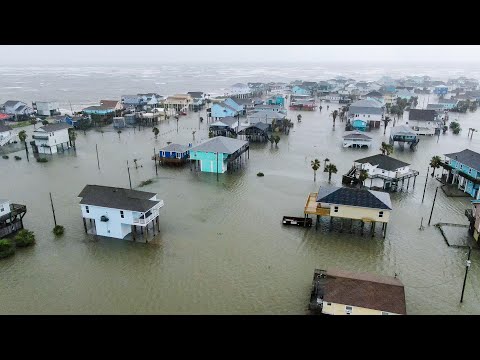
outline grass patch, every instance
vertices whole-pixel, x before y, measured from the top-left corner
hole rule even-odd
[[[41,163],[45,163],[49,161],[48,160],[47,158],[37,158],[36,161]]]
[[[0,259],[3,258],[5,258],[11,256],[15,253],[15,247],[14,243],[10,240],[6,239],[1,239],[0,242]]]
[[[264,173],[262,172],[258,172],[257,175],[259,177],[263,177],[264,175]]]
[[[13,128],[18,128],[27,126],[31,125],[30,121],[21,121],[19,122],[18,122],[14,124],[10,125]]]
[[[60,236],[63,235],[65,230],[63,226],[61,225],[57,225],[53,228],[53,232],[56,236]]]
[[[153,183],[153,180],[151,179],[147,179],[149,180],[142,181],[139,186],[140,187],[142,187]]]
[[[14,239],[17,247],[26,247],[34,244],[35,242],[35,237],[33,232],[25,229],[21,229],[17,234]]]

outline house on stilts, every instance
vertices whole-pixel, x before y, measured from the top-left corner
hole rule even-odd
[[[23,229],[23,218],[28,210],[25,205],[18,204],[12,203],[8,200],[4,199],[0,199],[0,238],[8,236],[22,229]]]

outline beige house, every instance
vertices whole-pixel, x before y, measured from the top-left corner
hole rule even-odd
[[[320,270],[316,269],[314,274],[309,309],[316,312],[331,315],[406,315],[406,306],[404,286],[400,280],[395,277],[383,276],[367,273],[355,273],[347,271],[334,269],[326,270]]]
[[[122,103],[118,100],[100,100],[100,106],[107,108],[113,109],[116,111],[120,111],[124,108]]]
[[[193,98],[188,94],[175,94],[177,95],[170,96],[165,100],[164,105],[165,109],[173,109],[177,111],[187,111],[192,105],[193,107]]]

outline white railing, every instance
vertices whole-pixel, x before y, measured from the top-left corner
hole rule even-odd
[[[133,221],[134,224],[143,224],[141,225],[147,224],[151,221],[156,217],[159,216],[159,209],[164,206],[164,204],[163,200],[160,200],[159,204],[152,208],[152,213],[149,217],[145,218],[141,217],[142,218],[134,218]]]
[[[4,146],[5,145],[13,139],[15,137],[11,134],[9,135],[4,137],[0,137],[0,146]]]

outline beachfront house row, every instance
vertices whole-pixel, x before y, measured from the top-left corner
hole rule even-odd
[[[4,125],[0,123],[0,146],[3,146],[12,142],[15,136],[14,135],[13,129],[9,126],[8,125]]]
[[[343,136],[343,147],[356,148],[362,148],[366,147],[368,148],[371,146],[372,142],[372,138],[359,131],[353,131]]]
[[[367,123],[370,128],[379,128],[383,118],[383,114],[384,110],[381,103],[375,100],[371,99],[365,99],[354,102],[350,106],[348,112],[348,120],[355,126],[354,122],[357,120],[360,120]]]
[[[238,115],[239,115],[239,111],[224,102],[220,103],[214,103],[211,107],[211,117],[216,120],[219,119],[226,117],[234,117]]]
[[[159,95],[155,93],[145,93],[147,94],[125,95],[121,95],[121,104],[125,109],[132,110],[139,110],[137,111],[146,110],[149,108],[156,108],[163,100],[163,96]]]
[[[309,309],[316,312],[331,315],[406,315],[406,303],[404,285],[397,277],[383,276],[367,273],[358,273],[337,269],[330,269],[326,270],[316,269],[314,273]]]
[[[3,104],[4,109],[4,113],[11,115],[18,116],[28,116],[33,114],[34,113],[33,108],[29,107],[26,103],[16,100],[9,100]]]
[[[435,110],[417,109],[411,109],[409,112],[409,117],[407,122],[406,120],[406,124],[410,127],[419,135],[432,135],[440,133],[441,122],[437,121],[437,114]]]
[[[172,96],[168,96],[164,103],[164,108],[168,110],[172,109],[178,112],[182,111],[185,112],[189,110],[194,102],[192,97],[190,95],[186,94],[176,94]]]
[[[87,228],[86,219],[93,221],[96,235],[121,239],[123,239],[132,232],[136,233],[136,226],[143,228],[156,221],[158,226],[159,209],[164,205],[163,200],[158,199],[158,195],[154,193],[107,186],[93,185],[86,185],[78,196],[81,198],[80,204],[85,230],[87,233]]]
[[[376,189],[390,190],[394,191],[398,189],[398,184],[401,180],[403,185],[404,180],[418,176],[418,171],[410,169],[410,164],[407,163],[386,155],[380,154],[375,155],[355,160],[352,169],[355,169],[355,173],[358,175],[361,170],[366,170],[368,174],[368,178],[365,182],[365,186]]]
[[[101,100],[99,105],[92,106],[82,109],[82,113],[86,115],[105,115],[116,114],[118,110],[119,111],[123,109],[123,106],[121,102],[113,100]]]
[[[247,98],[252,96],[252,91],[248,85],[241,83],[237,83],[233,85],[232,85],[226,95],[229,96],[243,98]]]
[[[443,182],[449,184],[457,184],[458,189],[468,194],[475,199],[480,199],[480,193],[479,189],[480,185],[480,153],[467,149],[454,153],[445,154],[445,160],[441,163],[444,170],[442,176]]]
[[[234,161],[245,152],[249,150],[249,145],[248,141],[241,140],[222,136],[217,136],[206,141],[194,147],[190,148],[190,160],[196,162],[195,167],[200,169],[203,172],[223,173],[227,171],[230,163]]]
[[[443,106],[443,110],[451,110],[457,107],[459,101],[456,99],[439,99],[439,105],[441,105]]]
[[[34,152],[37,152],[41,154],[52,154],[57,153],[61,146],[62,151],[69,148],[69,136],[68,129],[72,127],[72,126],[66,123],[55,123],[46,125],[39,128],[34,131],[32,137],[34,141]]]
[[[37,102],[32,102],[32,108],[37,115],[42,116],[51,116],[60,115],[59,106],[58,102],[50,101],[35,101]]]
[[[224,117],[210,124],[209,125],[209,129],[213,134],[215,136],[226,136],[233,135],[237,134],[239,127],[239,121],[237,117]]]

